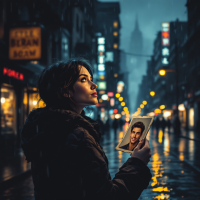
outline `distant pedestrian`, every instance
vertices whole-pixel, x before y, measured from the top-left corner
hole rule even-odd
[[[160,121],[158,115],[157,118],[155,120],[155,125],[157,134],[158,134],[160,126]]]
[[[174,118],[173,123],[174,134],[175,134],[179,135],[181,132],[180,127],[181,125],[180,120],[177,114],[176,114]]]
[[[104,135],[105,127],[104,123],[103,122],[100,118],[100,115],[98,114],[97,120],[96,120],[100,126],[100,130],[102,134],[103,135]]]
[[[123,129],[124,121],[121,117],[119,120],[120,131],[121,130]]]
[[[115,118],[112,124],[112,128],[114,129],[115,136],[116,136],[118,125],[118,120]]]
[[[162,129],[163,135],[166,127],[166,121],[163,116],[160,122],[160,125]]]
[[[171,122],[171,121],[168,117],[167,122],[168,131],[170,134]]]
[[[110,121],[109,117],[106,121],[105,127],[105,131],[107,131],[107,133],[110,129]]]

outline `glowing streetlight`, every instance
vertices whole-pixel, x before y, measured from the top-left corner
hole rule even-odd
[[[147,103],[147,101],[143,101],[143,104],[146,105]]]
[[[121,106],[125,106],[125,102],[121,102]]]
[[[160,109],[163,110],[161,109],[165,109],[165,105],[160,105]]]
[[[119,97],[119,101],[123,101],[123,97]]]
[[[162,69],[160,69],[159,72],[160,76],[165,76],[166,72],[166,70]]]
[[[144,105],[142,104],[141,103],[140,108],[144,108]]]
[[[115,98],[117,98],[121,97],[120,96],[119,92],[118,94],[117,92],[115,96],[117,97]]]
[[[156,94],[155,93],[154,91],[151,91],[150,94],[152,97]]]

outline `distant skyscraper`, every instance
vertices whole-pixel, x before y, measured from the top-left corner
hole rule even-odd
[[[135,106],[138,93],[138,85],[141,81],[141,78],[143,74],[142,70],[144,63],[144,58],[139,56],[134,56],[129,55],[131,56],[127,56],[127,59],[128,69],[130,73],[129,78],[129,85],[130,83],[129,92],[129,101],[133,103],[130,104],[130,110],[131,112],[135,112]],[[143,54],[143,38],[142,33],[139,27],[138,18],[137,16],[136,16],[134,28],[133,32],[131,34],[130,41],[129,52],[133,54],[137,54],[139,55]]]

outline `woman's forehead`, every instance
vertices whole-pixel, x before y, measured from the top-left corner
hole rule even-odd
[[[91,76],[88,70],[83,66],[79,65],[80,69],[80,74],[85,74],[89,76]]]

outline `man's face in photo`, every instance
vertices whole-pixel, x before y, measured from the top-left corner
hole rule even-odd
[[[135,126],[130,134],[130,142],[133,144],[139,141],[140,136],[141,138],[142,132],[141,134],[142,130],[143,129],[136,127]]]

